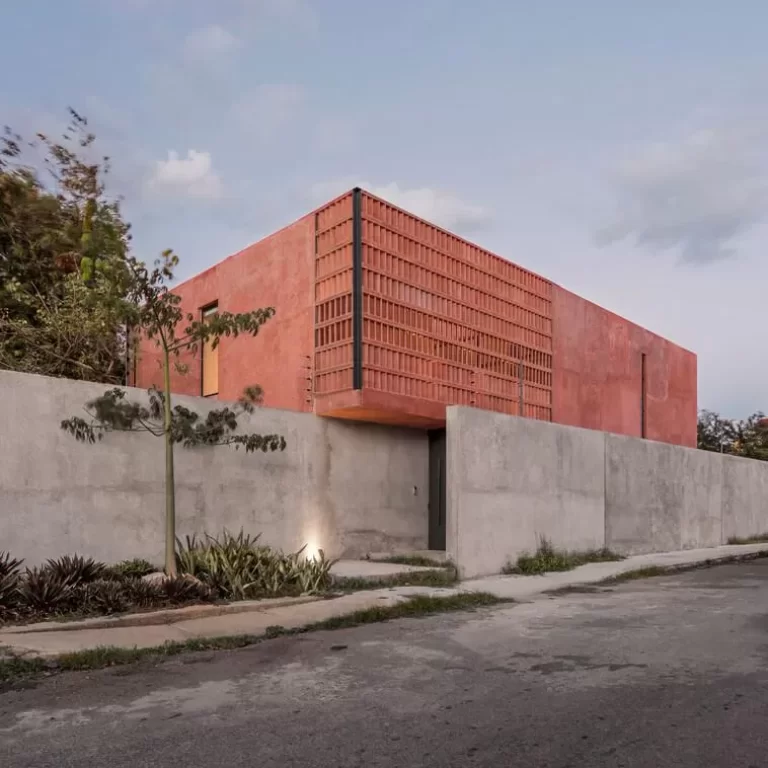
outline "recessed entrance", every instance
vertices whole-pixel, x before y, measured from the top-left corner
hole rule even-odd
[[[429,534],[428,538],[430,550],[445,550],[446,546],[446,433],[445,429],[430,431],[429,436]]]

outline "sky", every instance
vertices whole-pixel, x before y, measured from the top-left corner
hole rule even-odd
[[[181,255],[181,276],[191,275],[294,220],[325,200],[358,184],[698,353],[700,405],[736,419],[768,407],[768,346],[766,339],[768,212],[768,4],[761,0],[536,0],[123,0],[27,0],[2,8],[0,122],[26,134],[64,129],[69,105],[85,115],[113,165],[108,190],[123,199],[137,255],[149,262],[167,246]]]

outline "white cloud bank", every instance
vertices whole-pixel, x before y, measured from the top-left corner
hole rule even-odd
[[[710,263],[735,255],[738,237],[747,233],[765,214],[768,199],[768,131],[753,125],[748,128],[733,127],[695,132],[676,142],[656,143],[639,147],[627,154],[614,168],[612,178],[617,203],[615,216],[597,234],[597,243],[606,244],[629,238],[639,246],[657,250],[676,249],[682,261],[690,263]]]
[[[217,200],[223,195],[223,184],[213,168],[211,153],[189,149],[186,158],[180,157],[177,151],[169,151],[167,159],[156,161],[154,170],[146,185],[147,192],[152,196]]]
[[[394,182],[383,185],[377,185],[351,178],[346,178],[312,185],[312,196],[318,202],[329,199],[354,187],[358,186],[371,193],[428,221],[446,228],[459,230],[463,232],[475,231],[483,228],[491,222],[492,218],[491,212],[484,207],[467,202],[447,192],[429,187],[405,188]]]

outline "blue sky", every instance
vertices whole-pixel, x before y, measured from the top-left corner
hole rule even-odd
[[[85,114],[114,163],[111,189],[124,197],[139,256],[150,260],[165,246],[180,252],[184,274],[194,273],[287,223],[337,192],[358,183],[699,353],[699,404],[738,418],[768,405],[768,347],[766,339],[768,167],[767,48],[768,5],[760,0],[676,0],[601,0],[518,2],[514,0],[161,0],[26,0],[3,9],[0,120],[26,132],[62,128],[68,104]]]

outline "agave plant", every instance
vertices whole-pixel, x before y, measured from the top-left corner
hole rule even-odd
[[[16,615],[19,604],[19,597],[20,568],[23,561],[12,558],[8,552],[0,552],[0,621]]]
[[[99,579],[81,585],[74,590],[70,598],[70,607],[73,612],[94,613],[101,615],[106,615],[125,612],[130,608],[131,604],[130,596],[122,583],[113,580]]]
[[[214,596],[213,592],[208,586],[189,576],[180,576],[173,578],[169,578],[159,584],[160,589],[170,603],[175,604],[179,604],[191,602],[208,601],[212,600]]]
[[[67,607],[74,589],[72,583],[61,575],[44,568],[27,569],[19,582],[18,591],[20,603],[34,611],[44,613],[56,613]]]
[[[330,569],[333,564],[321,551],[318,558],[309,559],[304,555],[305,547],[295,552],[287,554],[259,544],[259,536],[251,536],[241,531],[234,535],[225,530],[219,538],[207,534],[203,540],[193,536],[177,544],[177,563],[180,571],[195,576],[228,600],[240,600],[269,595],[306,593],[316,593],[325,590],[330,582]]]
[[[146,581],[140,578],[127,579],[121,584],[124,592],[132,605],[141,608],[159,607],[165,605],[168,601],[166,594],[160,584]]]
[[[159,570],[148,561],[140,558],[135,558],[130,560],[125,560],[115,565],[109,567],[109,575],[119,579],[140,579],[144,576]]]
[[[49,559],[43,569],[55,577],[73,586],[90,583],[105,576],[108,569],[106,565],[91,558],[87,558],[77,555],[66,555],[56,559]]]

